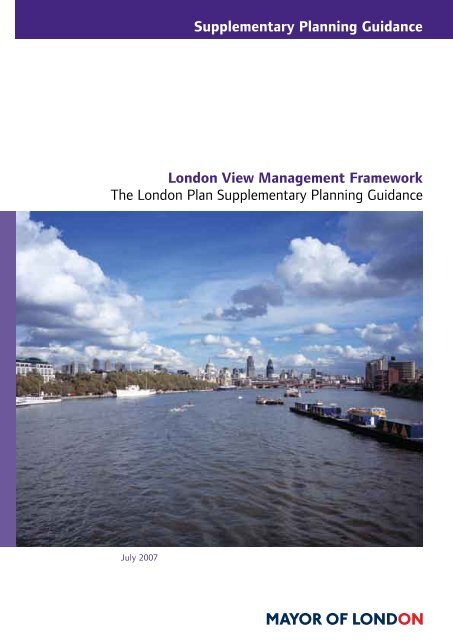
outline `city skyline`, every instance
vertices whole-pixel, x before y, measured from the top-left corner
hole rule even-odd
[[[307,372],[313,367],[333,372],[362,374],[366,361],[387,354],[422,365],[422,213],[247,212],[235,213],[182,213],[43,212],[17,214],[17,354],[44,358],[58,365],[71,361],[118,360],[146,368],[158,362],[172,369],[197,369],[213,359],[218,367],[245,367],[248,356],[252,355],[257,369],[264,370],[270,358],[276,370],[292,368]]]

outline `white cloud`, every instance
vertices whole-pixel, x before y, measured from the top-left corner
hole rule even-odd
[[[247,342],[248,345],[253,346],[259,346],[261,345],[261,341],[255,337],[253,336],[249,338],[249,339]]]
[[[216,358],[224,359],[239,360],[243,359],[249,355],[251,355],[251,351],[247,350],[243,348],[239,349],[227,348],[224,352],[217,354]]]
[[[388,282],[382,281],[371,274],[367,264],[355,264],[340,246],[329,243],[323,243],[319,239],[308,236],[302,239],[297,237],[290,242],[291,253],[285,257],[277,267],[276,272],[283,282],[287,289],[297,296],[329,297],[350,300],[372,297],[378,297],[398,294],[392,281],[392,287]]]
[[[377,356],[378,354],[370,346],[358,347],[354,347],[350,345],[331,345],[310,345],[304,348],[306,351],[311,352],[333,355],[345,360],[366,360]]]
[[[397,340],[401,333],[401,330],[397,322],[378,325],[375,323],[369,323],[364,327],[355,329],[356,332],[365,343],[378,347],[386,347],[391,345]]]
[[[307,358],[301,353],[297,354],[292,354],[284,356],[280,359],[281,364],[285,366],[293,366],[298,367],[312,365],[312,361]]]
[[[403,330],[396,322],[380,324],[370,323],[360,328],[354,330],[364,343],[383,353],[408,355],[411,354],[420,354],[422,351],[422,340],[423,328],[422,317],[407,331]]]
[[[174,349],[156,344],[146,343],[140,349],[134,356],[139,358],[138,362],[148,362],[151,360],[162,364],[169,367],[184,367],[188,366],[188,361],[181,353]]]
[[[422,352],[422,321],[421,319],[405,332],[396,322],[378,324],[370,323],[355,330],[356,335],[363,341],[363,345],[314,344],[306,346],[304,350],[311,354],[317,354],[319,362],[322,358],[327,358],[326,363],[335,365],[339,372],[353,363],[359,364],[384,355],[390,356],[394,355],[401,358],[420,360]]]
[[[247,357],[253,354],[256,368],[265,367],[265,363],[270,355],[265,353],[265,352],[262,348],[254,346],[246,347],[248,346],[239,346],[235,348],[226,348],[223,352],[216,354],[216,358],[223,359],[235,360],[244,364]]]
[[[107,277],[97,263],[69,248],[61,239],[57,230],[53,228],[46,229],[41,223],[32,221],[27,213],[17,213],[16,278],[17,324],[30,327],[32,339],[34,331],[37,338],[44,337],[48,340],[53,336],[62,340],[73,341],[79,337],[91,336],[118,344],[121,336],[127,336],[127,342],[143,340],[143,335],[135,335],[132,326],[134,321],[142,316],[142,297],[129,293],[124,285]]]
[[[216,345],[220,345],[226,347],[237,347],[241,346],[240,342],[232,340],[229,336],[208,334],[201,338],[191,339],[189,342],[190,346],[201,345],[209,346]]]
[[[335,329],[324,323],[319,322],[311,325],[307,325],[302,328],[302,333],[305,335],[320,334],[324,335],[328,335],[336,333]]]
[[[169,366],[187,365],[187,360],[176,350],[151,343],[146,331],[135,330],[135,325],[143,316],[143,298],[129,292],[125,284],[109,278],[96,262],[79,254],[64,243],[57,229],[45,227],[42,223],[31,220],[29,213],[16,213],[16,317],[22,338],[17,349],[18,354],[43,356],[59,364],[69,360],[89,361],[94,357],[112,358],[145,365],[153,358]]]
[[[39,357],[57,364],[67,363],[71,361],[81,362],[91,366],[93,358],[103,360],[108,359],[146,368],[155,363],[160,363],[169,368],[192,368],[192,363],[178,351],[164,346],[150,343],[143,344],[140,349],[134,351],[121,349],[112,349],[91,345],[77,348],[52,342],[48,345],[43,347],[18,345],[16,349],[18,356]]]
[[[291,341],[291,337],[289,336],[277,336],[273,338],[274,342],[281,343],[286,343]]]

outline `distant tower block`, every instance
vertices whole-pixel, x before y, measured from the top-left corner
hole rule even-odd
[[[253,356],[249,356],[247,359],[247,366],[246,364],[247,370],[247,377],[250,378],[255,378],[256,374],[255,370],[255,366]]]
[[[266,371],[266,377],[267,379],[271,379],[273,377],[274,373],[274,368],[273,364],[272,359],[269,359],[267,364]]]

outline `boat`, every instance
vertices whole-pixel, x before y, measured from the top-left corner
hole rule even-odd
[[[391,419],[387,418],[385,409],[378,407],[368,409],[360,408],[352,408],[347,411],[346,416],[342,415],[341,408],[337,404],[325,405],[321,402],[315,403],[296,402],[294,407],[290,407],[290,411],[311,418],[320,422],[330,424],[357,434],[364,435],[398,447],[418,451],[423,451],[423,423],[402,419]]]
[[[234,390],[237,388],[236,385],[221,385],[216,388],[217,391],[223,391]]]
[[[40,404],[49,404],[58,403],[62,401],[62,397],[53,396],[49,396],[39,395],[37,396],[28,396],[16,397],[16,407],[22,407],[35,405]]]
[[[353,408],[348,409],[347,414],[348,418],[351,423],[358,424],[364,426],[371,426],[373,427],[378,426],[380,418],[386,418],[386,409],[381,407],[363,408],[351,407]]]
[[[183,408],[190,408],[195,406],[193,402],[191,401],[190,401],[187,403],[180,406]]]
[[[168,410],[172,413],[181,413],[186,411],[186,409],[182,407],[175,407]]]
[[[129,385],[124,389],[117,389],[116,394],[117,398],[147,397],[156,394],[156,389],[140,389],[139,385]]]
[[[297,397],[297,399],[301,395],[299,391],[296,387],[290,387],[288,388],[287,388],[284,394],[284,397]]]
[[[23,397],[16,397],[16,408],[30,406],[30,403],[27,403],[25,398]]]
[[[280,399],[274,399],[266,397],[260,396],[259,395],[256,399],[256,404],[261,405],[283,405],[284,401]]]

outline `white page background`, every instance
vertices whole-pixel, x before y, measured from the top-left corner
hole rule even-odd
[[[414,207],[389,203],[339,206],[310,204],[309,209],[424,209],[425,236],[425,359],[424,548],[351,548],[149,549],[160,553],[156,563],[120,563],[124,549],[0,549],[2,620],[6,638],[72,639],[87,638],[304,638],[324,640],[328,638],[446,638],[449,633],[451,565],[449,514],[451,501],[449,396],[451,293],[451,80],[452,44],[441,41],[117,41],[13,41],[12,36],[12,9],[9,1],[0,33],[1,84],[3,95],[0,107],[0,207],[5,210],[151,210],[149,203],[113,203],[109,191],[111,187],[165,189],[168,171],[217,173],[221,171],[295,173],[357,171],[365,173],[424,173],[424,202]],[[265,626],[265,612],[424,612],[424,627]],[[249,207],[255,209],[291,209],[282,202]],[[181,204],[179,209],[201,209],[204,203]],[[154,209],[176,209],[174,204],[157,203]],[[215,201],[203,207],[212,210],[221,208]]]

